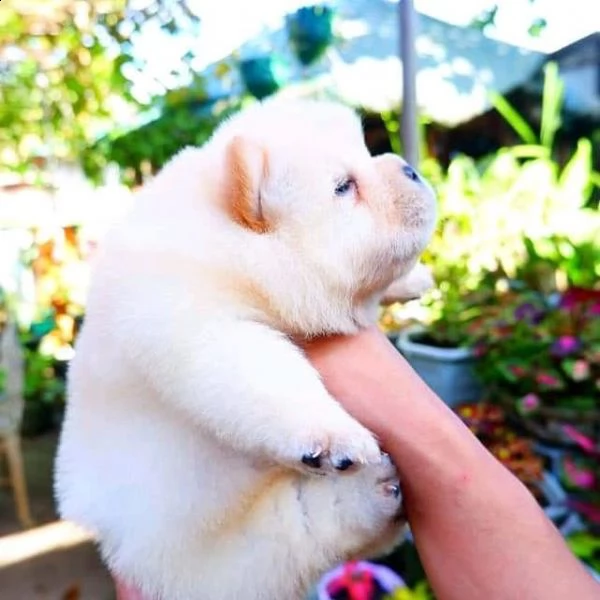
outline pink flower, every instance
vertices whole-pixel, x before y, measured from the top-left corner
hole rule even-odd
[[[577,429],[571,425],[564,425],[562,428],[563,432],[572,440],[576,442],[579,446],[589,454],[593,454],[597,452],[596,443],[593,439],[588,436],[583,434]]]
[[[556,387],[560,385],[559,379],[552,375],[547,373],[540,373],[536,376],[536,380],[538,383],[547,387]]]
[[[569,481],[576,486],[583,489],[593,489],[596,482],[595,474],[592,470],[580,467],[571,460],[571,459],[566,458],[563,464],[564,471]]]
[[[572,372],[571,376],[574,381],[582,381],[588,378],[590,374],[590,370],[589,363],[583,359],[579,359],[574,362],[572,368]]]
[[[518,405],[521,413],[526,414],[530,413],[534,411],[539,407],[541,402],[539,397],[533,393],[529,393],[523,397],[518,401]]]
[[[510,367],[510,369],[511,373],[517,377],[521,377],[525,375],[526,374],[526,370],[522,367],[517,365],[514,365]]]
[[[487,348],[484,343],[479,343],[475,345],[474,345],[472,349],[473,355],[476,357],[480,357],[484,356],[487,350]]]

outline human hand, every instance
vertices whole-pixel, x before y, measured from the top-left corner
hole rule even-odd
[[[328,390],[344,407],[348,412],[385,442],[393,428],[396,435],[400,417],[402,422],[415,416],[456,420],[455,416],[421,379],[404,358],[377,327],[372,327],[352,336],[337,336],[318,338],[305,343],[303,347],[308,358],[321,375]]]

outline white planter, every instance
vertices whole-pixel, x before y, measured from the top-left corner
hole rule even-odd
[[[386,566],[366,561],[357,561],[354,567],[358,572],[363,571],[368,571],[373,575],[377,582],[387,593],[391,593],[401,588],[407,587],[404,580],[396,573]],[[330,571],[321,578],[313,595],[309,596],[309,600],[331,600],[331,597],[327,590],[330,583],[343,576],[344,572],[347,567],[347,563],[345,563]]]
[[[419,375],[444,402],[452,407],[465,403],[475,402],[481,399],[482,389],[474,371],[475,356],[469,348],[441,348],[415,342],[412,338],[423,332],[422,328],[415,327],[407,329],[401,332],[397,339],[396,346]]]

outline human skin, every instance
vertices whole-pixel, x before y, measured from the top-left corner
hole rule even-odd
[[[390,453],[401,475],[406,512],[424,568],[438,600],[566,600],[600,600],[600,588],[570,551],[528,490],[485,449],[457,417],[424,383],[378,329],[372,328],[355,336],[323,338],[304,345],[308,357],[321,374],[328,389],[351,414],[376,434],[385,450]],[[144,600],[136,591],[119,587],[118,600]]]
[[[487,451],[460,420],[423,382],[381,332],[374,328],[352,337],[317,340],[306,347],[309,358],[320,372],[329,390],[351,414],[376,434],[397,465],[402,480],[406,512],[427,577],[439,600],[564,600],[599,600],[600,587],[573,555],[554,526],[547,518],[530,492],[500,463]]]

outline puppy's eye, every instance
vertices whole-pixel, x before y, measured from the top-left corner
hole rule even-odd
[[[338,196],[343,196],[353,191],[356,187],[356,181],[352,178],[345,178],[338,183],[335,188],[335,194]]]

